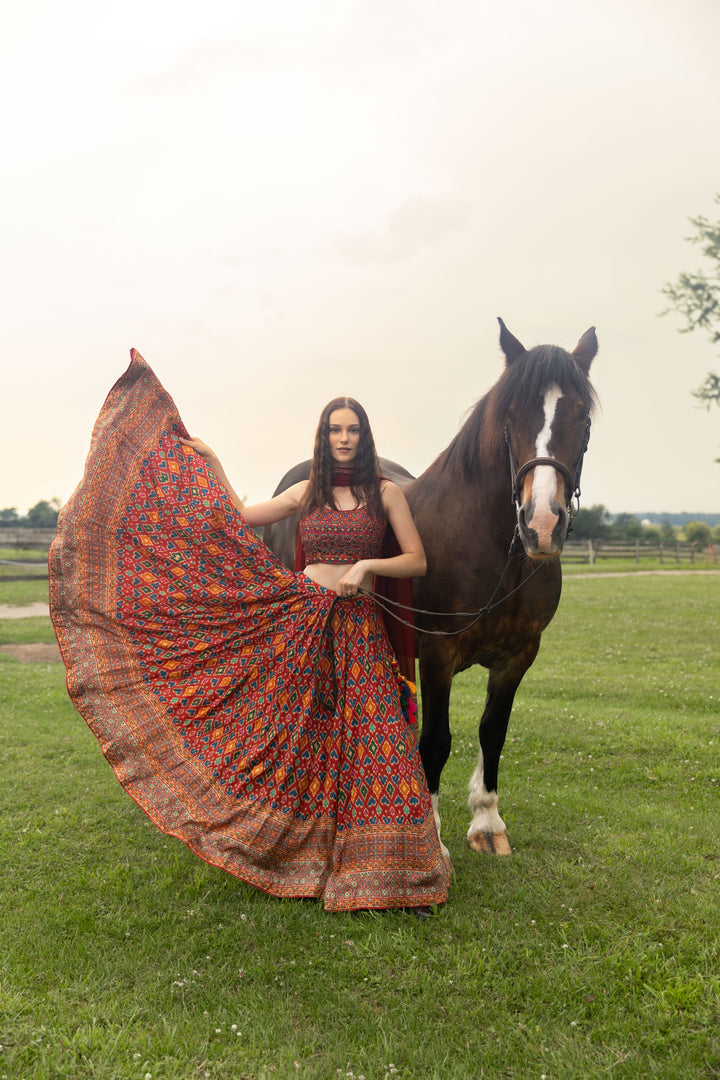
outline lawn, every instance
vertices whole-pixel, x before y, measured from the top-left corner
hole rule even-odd
[[[37,602],[48,602],[48,593],[47,549],[16,549],[8,547],[0,547],[0,605],[17,606]],[[33,580],[19,580],[29,578]]]
[[[479,668],[457,677],[453,695],[453,749],[442,787],[443,835],[457,867],[449,903],[425,923],[399,913],[328,916],[317,903],[275,901],[195,859],[181,843],[159,834],[117,784],[89,731],[67,701],[61,666],[22,663],[0,655],[2,921],[0,1080],[147,1080],[286,1080],[292,1078],[364,1080],[558,1080],[720,1077],[720,679],[720,576],[570,577],[540,655],[520,689],[501,765],[500,799],[514,853],[508,860],[476,856],[465,846],[467,784],[476,756],[475,732],[485,681]],[[47,620],[0,622],[4,640],[46,640]]]

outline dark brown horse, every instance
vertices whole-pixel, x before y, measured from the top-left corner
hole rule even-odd
[[[590,417],[596,398],[587,374],[598,347],[594,327],[586,332],[572,353],[555,346],[539,346],[527,351],[501,321],[500,343],[506,359],[505,370],[493,388],[477,404],[453,441],[419,478],[408,480],[404,469],[385,462],[382,470],[404,488],[427,553],[428,574],[413,584],[423,717],[420,750],[439,829],[438,796],[441,773],[450,752],[449,701],[454,674],[479,663],[489,669],[486,703],[479,726],[480,758],[470,782],[469,804],[473,817],[467,834],[473,850],[506,855],[511,851],[498,809],[498,764],[517,687],[536,657],[542,633],[554,615],[562,591],[559,557],[570,525],[572,500],[579,495],[580,470],[589,435]],[[289,519],[270,529],[265,541],[291,566],[297,523]],[[284,477],[278,491],[303,478],[301,466]]]

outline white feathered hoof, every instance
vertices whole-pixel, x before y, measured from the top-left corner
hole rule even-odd
[[[512,854],[512,849],[507,838],[507,833],[504,831],[496,833],[485,833],[483,832],[468,834],[468,841],[470,848],[474,851],[482,854],[507,856]]]

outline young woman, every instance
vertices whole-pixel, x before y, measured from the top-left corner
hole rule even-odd
[[[230,485],[216,456],[202,441],[189,437],[170,398],[136,352],[129,369],[111,391],[95,428],[84,479],[63,511],[50,558],[52,616],[67,668],[69,693],[97,736],[122,785],[162,830],[181,839],[199,856],[275,896],[320,897],[328,910],[423,908],[446,899],[448,881],[412,727],[402,708],[403,683],[375,602],[366,593],[375,574],[405,578],[425,573],[425,556],[401,489],[379,478],[372,434],[363,408],[350,399],[336,399],[323,410],[317,432],[310,479],[263,503],[245,507]],[[298,575],[283,568],[251,530],[299,511],[307,565]],[[389,521],[401,553],[381,558],[382,539]]]
[[[227,490],[246,522],[254,528],[272,524],[297,512],[301,514],[300,533],[304,547],[309,533],[318,541],[318,528],[325,535],[325,546],[317,554],[330,552],[332,562],[311,562],[303,571],[310,579],[344,597],[357,595],[360,589],[370,590],[373,576],[408,578],[425,575],[426,563],[422,543],[401,489],[389,480],[380,478],[378,461],[368,417],[362,406],[352,398],[340,397],[327,404],[322,412],[316,434],[310,480],[299,482],[268,501],[246,507],[232,487],[217,456],[199,439],[180,439],[182,443],[200,453]],[[370,523],[370,547],[377,550],[375,557],[355,561],[351,542],[349,558],[342,562],[347,524],[351,522]],[[389,521],[402,553],[396,557],[380,558],[383,535]],[[345,513],[359,515],[348,520],[336,515]]]

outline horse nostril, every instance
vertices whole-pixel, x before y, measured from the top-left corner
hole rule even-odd
[[[520,505],[518,512],[518,520],[521,524],[530,525],[535,515],[536,508],[532,500],[527,500]]]

